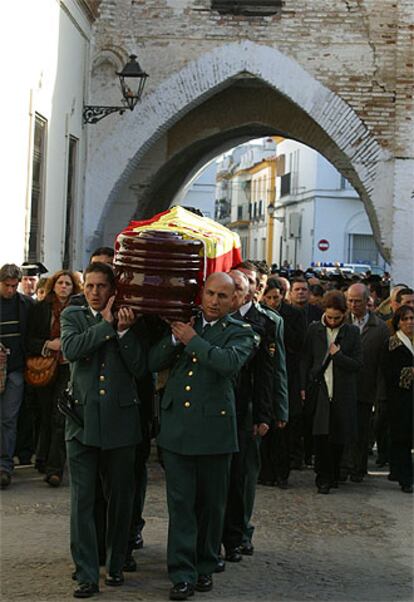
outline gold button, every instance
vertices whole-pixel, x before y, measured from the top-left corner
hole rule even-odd
[[[99,379],[101,382],[105,380],[105,377],[102,375],[100,375]]]
[[[192,360],[193,363],[197,363],[197,358],[193,357]]]
[[[185,401],[187,402],[184,402],[184,406],[185,408],[189,408],[191,407],[191,403],[189,401]]]
[[[193,376],[193,372],[191,369],[188,373],[188,376],[191,376],[189,377]]]
[[[226,416],[226,411],[225,410],[221,410],[220,414],[224,416],[225,414]]]
[[[102,396],[106,394],[106,391],[104,389],[100,389],[99,392],[100,395]]]
[[[188,384],[185,388],[186,391],[191,391],[191,386],[189,385]]]
[[[105,339],[108,340],[111,338],[109,335],[106,335]]]
[[[105,366],[105,365],[103,362],[101,365],[101,368],[104,368]]]
[[[79,402],[77,399],[75,400],[74,401],[75,404],[79,404]]]

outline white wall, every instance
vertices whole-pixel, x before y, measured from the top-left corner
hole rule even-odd
[[[1,39],[5,69],[2,97],[3,109],[3,140],[7,141],[6,152],[2,161],[2,202],[0,212],[0,265],[7,262],[21,263],[25,258],[30,212],[34,120],[36,112],[48,121],[44,191],[44,226],[40,258],[52,272],[61,267],[63,255],[63,239],[65,215],[68,136],[73,135],[79,139],[77,190],[78,209],[76,214],[78,237],[73,242],[73,247],[80,256],[82,243],[81,236],[84,158],[85,147],[82,126],[82,110],[91,31],[91,24],[76,0],[64,0],[60,3],[55,0],[26,0],[22,2],[10,2],[1,7]]]

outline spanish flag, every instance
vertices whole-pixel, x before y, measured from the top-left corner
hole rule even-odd
[[[200,282],[204,281],[209,274],[216,272],[227,272],[235,265],[242,261],[241,252],[241,245],[239,235],[211,219],[206,217],[201,217],[180,206],[175,206],[167,211],[157,214],[150,219],[139,221],[133,221],[121,232],[136,232],[138,236],[140,232],[151,231],[165,231],[176,232],[188,239],[194,239],[202,242],[204,259],[203,274],[200,274]]]

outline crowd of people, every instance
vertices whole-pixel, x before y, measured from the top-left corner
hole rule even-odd
[[[99,566],[106,565],[106,585],[122,586],[125,572],[137,570],[133,550],[142,547],[143,511],[151,440],[156,437],[159,459],[165,471],[169,517],[167,556],[171,600],[181,600],[213,588],[213,574],[225,570],[226,562],[237,562],[254,553],[252,517],[257,483],[286,490],[292,469],[314,468],[316,492],[327,495],[348,479],[360,484],[368,473],[368,458],[376,445],[378,467],[389,466],[388,479],[397,483],[403,493],[412,493],[414,291],[404,283],[393,286],[377,277],[296,271],[270,270],[265,262],[243,261],[226,273],[213,273],[205,282],[198,311],[188,323],[136,316],[130,308],[113,309],[116,288],[112,248],[96,249],[83,275],[62,269],[45,279],[43,266],[5,264],[0,270],[0,383],[1,425],[0,488],[11,486],[14,462],[34,465],[49,487],[59,487],[67,463],[71,490],[71,551],[75,566],[72,578],[78,582],[73,596],[86,599],[99,591]],[[53,377],[38,386],[28,379],[27,362],[32,357],[53,358]],[[71,412],[61,413],[61,399],[69,399]]]

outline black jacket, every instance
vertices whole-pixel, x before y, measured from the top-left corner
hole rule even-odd
[[[33,304],[30,310],[28,318],[28,326],[26,340],[27,353],[32,356],[37,356],[41,354],[45,342],[50,339],[52,308],[52,304],[49,300],[44,300]]]
[[[286,364],[288,381],[289,399],[289,415],[294,416],[302,413],[302,403],[300,395],[300,380],[298,376],[300,368],[300,360],[305,338],[306,330],[306,322],[304,312],[298,308],[283,301],[278,311],[284,322],[284,340],[286,352]]]

